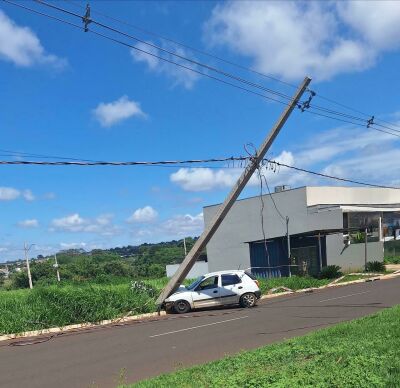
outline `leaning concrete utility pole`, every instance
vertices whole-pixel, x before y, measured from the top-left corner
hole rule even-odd
[[[24,243],[24,248],[25,258],[27,270],[29,285],[30,289],[34,288],[33,287],[32,278],[31,276],[30,265],[28,257],[28,253],[31,248],[34,244],[30,245],[28,249],[28,247],[26,243]]]
[[[251,159],[243,172],[227,197],[216,213],[210,224],[204,231],[185,258],[160,295],[157,300],[157,303],[160,308],[166,298],[173,293],[185,278],[201,253],[216,231],[253,174],[256,170],[275,139],[279,132],[298,103],[302,95],[307,88],[312,79],[306,77],[275,124],[255,155]]]

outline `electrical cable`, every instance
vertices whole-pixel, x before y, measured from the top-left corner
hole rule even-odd
[[[266,74],[253,69],[223,58],[205,51],[186,44],[156,33],[144,28],[111,16],[97,10],[93,10],[92,13],[97,14],[103,17],[116,22],[135,29],[146,34],[176,45],[190,50],[197,53],[220,61],[241,69],[266,78],[293,88],[297,89],[297,86],[288,82],[282,80],[271,75]],[[64,1],[84,10],[86,8],[80,5],[76,4],[73,4],[77,2],[71,0],[64,0]]]
[[[119,40],[92,30],[87,31],[104,38],[139,51],[143,53],[157,58],[185,69],[207,77],[220,82],[237,88],[262,97],[282,104],[287,104],[282,101],[226,81],[195,69],[170,60]],[[284,94],[262,86],[223,71],[179,55],[164,49],[156,45],[152,45],[153,47],[193,63],[197,65],[205,67],[210,70],[217,71],[218,73],[231,78],[235,80],[260,89],[286,99],[292,100],[292,98]],[[25,6],[20,5],[8,0],[3,1],[27,10],[53,19],[77,28],[83,30],[84,28],[75,24],[35,10]],[[368,123],[368,120],[352,116],[313,104],[313,108],[321,110],[332,114],[350,118]],[[38,3],[82,19],[80,15],[40,0],[34,0]],[[134,39],[138,40],[137,38],[91,19],[89,21],[100,26]],[[398,135],[372,127],[372,125],[377,125],[393,131],[400,132],[398,130],[376,123],[372,123],[366,126],[378,131],[400,137]],[[312,112],[314,114],[344,122],[350,123],[354,125],[361,125],[358,123],[350,122],[330,116]],[[149,43],[139,39],[143,43],[147,44]],[[302,109],[304,111],[311,112]]]
[[[281,104],[286,105],[287,103],[272,97],[266,96],[266,95],[230,82],[226,81],[222,79],[200,71],[156,54],[150,52],[139,48],[133,45],[114,38],[96,31],[92,30],[88,30],[88,32],[113,42],[135,50],[145,54],[156,58],[184,69],[198,74],[208,78],[219,82],[236,88],[261,97]],[[68,25],[76,28],[80,30],[85,30],[82,26],[76,24],[59,18],[36,10],[18,3],[15,3],[9,0],[2,0],[2,1],[15,6],[19,7],[28,11],[57,21]]]
[[[338,121],[354,125],[358,127],[360,127],[364,128],[358,123],[336,117],[331,116],[320,113],[315,112],[311,110],[305,110],[304,112],[327,118]],[[368,128],[370,129],[387,134],[400,138],[400,132],[399,134],[391,132],[381,129],[373,127]],[[311,106],[310,108],[312,109],[313,107]]]
[[[25,161],[21,160],[15,161],[0,161],[0,165],[36,165],[59,166],[123,166],[158,165],[175,165],[186,164],[205,163],[226,162],[235,160],[238,161],[244,161],[249,159],[245,157],[230,157],[228,158],[217,158],[198,160],[187,160],[153,161],[95,161],[91,162],[81,161]]]
[[[129,27],[131,27],[146,34],[174,44],[200,54],[217,60],[223,62],[241,69],[277,82],[293,88],[297,88],[297,86],[291,83],[282,80],[276,77],[257,71],[253,69],[225,59],[216,55],[210,53],[203,50],[200,50],[194,47],[177,41],[153,32],[146,29],[108,15],[99,11],[94,10],[92,12],[108,19]],[[332,103],[370,118],[372,116],[329,98],[323,96],[318,93],[318,97]],[[84,10],[86,8],[78,4],[73,0],[63,0],[66,2]],[[400,127],[392,123],[380,119],[378,120],[389,125],[394,125],[400,128]],[[319,109],[325,109],[316,105],[315,105],[313,106]],[[396,130],[393,128],[384,127],[388,129]],[[357,118],[357,120],[365,120],[361,118]],[[378,123],[375,123],[375,125],[382,126]],[[347,116],[351,118],[355,116]]]
[[[272,160],[264,159],[267,161],[274,164],[301,172],[303,172],[325,178],[332,179],[349,183],[353,183],[359,185],[380,188],[391,189],[395,189],[400,190],[400,187],[389,186],[374,184],[366,182],[349,179],[317,172],[298,167],[297,167],[280,162]]]
[[[16,161],[0,160],[0,165],[26,165],[49,166],[146,166],[171,167],[173,168],[184,165],[184,167],[191,168],[190,164],[204,163],[227,162],[237,161],[242,162],[251,160],[251,157],[230,157],[228,158],[218,158],[198,160],[199,159],[191,160],[159,161],[103,161],[99,162],[61,161]],[[399,187],[375,184],[367,182],[350,179],[326,174],[290,165],[266,158],[262,161],[279,166],[281,166],[301,172],[318,176],[329,179],[331,179],[359,185],[379,188],[400,189]],[[219,166],[215,168],[232,168],[227,166]],[[201,168],[211,168],[214,166],[201,166]],[[193,168],[199,168],[198,166]]]
[[[91,18],[89,23],[91,23],[108,30],[134,40],[147,46],[190,63],[199,66],[216,73],[253,87],[288,100],[288,101],[292,101],[292,97],[287,95],[263,86],[243,78],[236,76],[218,68],[209,65],[184,56],[172,51],[139,38],[135,36],[119,30]],[[82,16],[73,12],[41,0],[33,0],[36,2],[43,5],[78,18],[81,20]]]
[[[115,21],[124,25],[132,27],[139,31],[144,32],[144,33],[169,42],[206,56],[213,58],[241,69],[289,86],[293,88],[297,88],[297,86],[272,76],[238,64],[215,55],[179,42],[148,30],[110,16],[104,13],[97,11],[92,11],[106,18]],[[366,116],[369,118],[372,116],[331,99],[318,94],[320,98]],[[347,117],[363,121],[367,121],[365,119],[348,115],[344,113],[333,111],[317,105],[312,105],[316,108]],[[378,126],[396,131],[396,129],[389,127],[383,125],[375,122],[374,124]],[[400,128],[398,125],[380,119],[378,120],[390,125],[393,125]],[[64,0],[65,2],[73,4],[75,2],[71,0]],[[84,7],[77,4],[74,5],[81,9],[85,9]],[[42,0],[36,0],[36,1],[44,3]],[[285,95],[286,99],[291,97]],[[137,39],[134,36],[133,39]],[[175,55],[172,52],[171,55]]]
[[[24,156],[36,158],[54,159],[69,160],[79,161],[96,162],[93,160],[78,158],[68,157],[47,155],[31,153],[15,151],[0,149],[0,152],[4,152],[9,154],[7,155],[2,155],[0,156],[21,157],[26,157]]]

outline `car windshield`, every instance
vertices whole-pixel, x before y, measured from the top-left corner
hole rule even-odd
[[[196,287],[204,278],[204,276],[201,276],[199,277],[192,283],[188,286],[187,287],[188,290],[192,290],[192,289],[196,288]]]

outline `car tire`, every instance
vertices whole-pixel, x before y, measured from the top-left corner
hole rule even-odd
[[[191,309],[190,305],[187,301],[183,300],[179,300],[174,303],[174,309],[176,313],[181,314],[188,313]]]
[[[256,295],[253,293],[246,293],[242,295],[239,302],[241,307],[246,308],[254,307],[256,303],[257,299]]]

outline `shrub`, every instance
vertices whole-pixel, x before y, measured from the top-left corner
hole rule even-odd
[[[400,256],[396,256],[398,257],[386,257],[384,261],[387,264],[400,264]]]
[[[384,263],[379,261],[374,261],[370,262],[367,262],[365,270],[367,272],[384,272],[386,268]]]
[[[322,279],[333,279],[338,278],[343,275],[339,266],[335,265],[329,265],[327,266],[322,268],[322,269],[319,274],[319,278]]]

